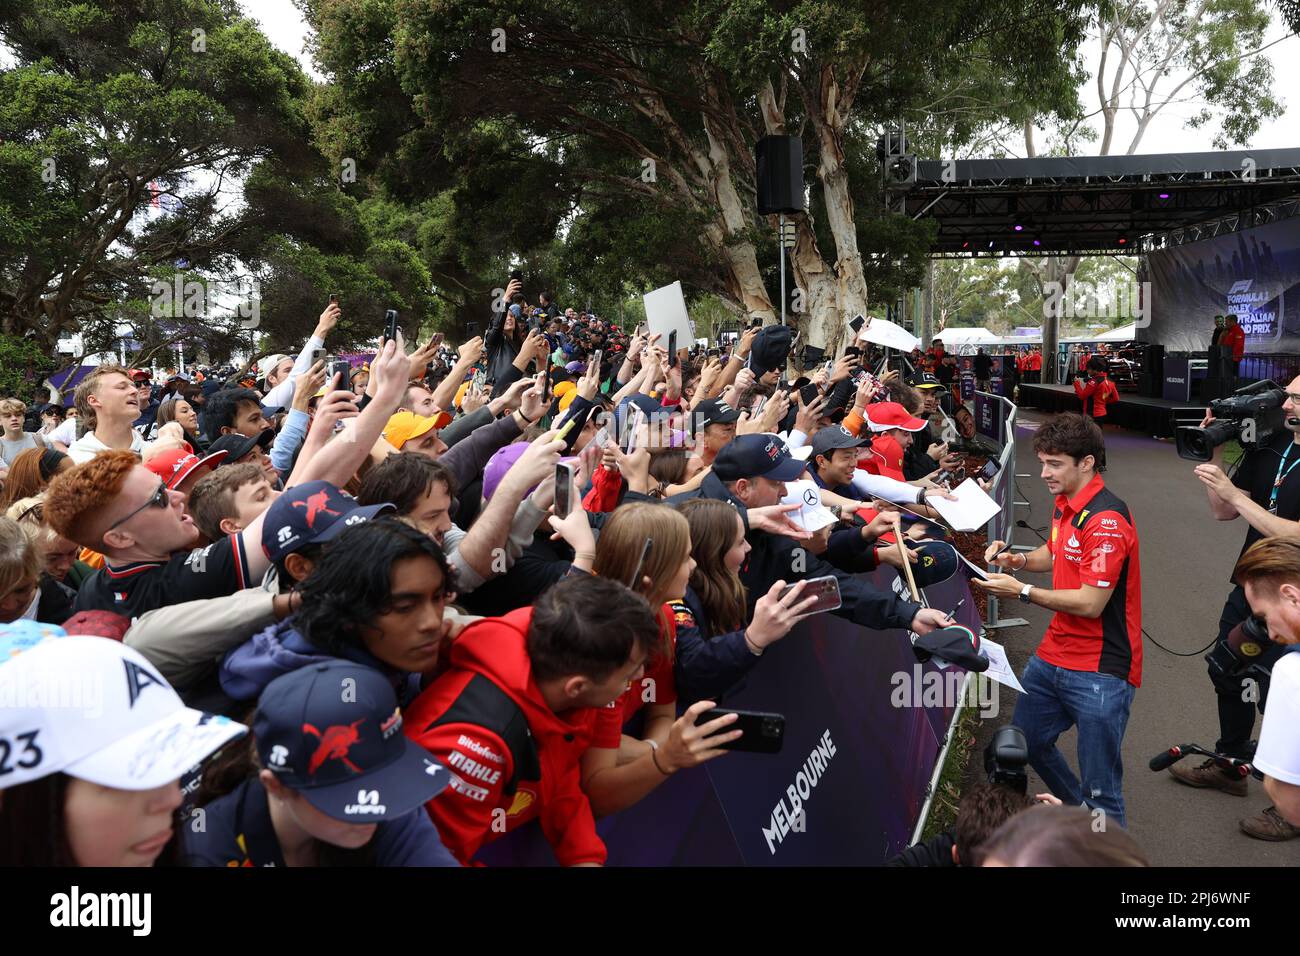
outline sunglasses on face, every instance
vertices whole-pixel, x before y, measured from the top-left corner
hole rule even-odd
[[[107,530],[112,530],[121,525],[149,507],[154,507],[164,510],[170,506],[170,499],[166,483],[160,482],[156,492],[142,505],[124,517],[113,523]]]

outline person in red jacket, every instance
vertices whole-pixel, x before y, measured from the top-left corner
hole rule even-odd
[[[1074,390],[1083,403],[1083,412],[1101,424],[1107,415],[1107,404],[1118,401],[1119,397],[1117,387],[1108,377],[1106,361],[1099,356],[1093,356],[1087,363],[1087,379],[1076,378],[1073,383]]]
[[[563,579],[542,594],[535,605],[471,624],[451,646],[449,670],[437,679],[413,702],[404,715],[407,736],[428,749],[450,772],[450,786],[425,805],[447,848],[466,865],[484,843],[536,818],[561,865],[603,865],[607,850],[596,832],[591,805],[581,786],[580,759],[589,746],[619,747],[622,709],[607,707],[644,673],[645,662],[659,641],[659,627],[649,603],[618,582],[579,573]]]
[[[1236,315],[1230,314],[1224,317],[1226,325],[1218,341],[1221,351],[1222,361],[1221,382],[1224,396],[1236,389],[1236,378],[1239,364],[1244,354],[1245,338],[1244,330],[1240,326]]]

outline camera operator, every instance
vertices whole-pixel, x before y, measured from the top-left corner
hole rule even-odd
[[[1254,762],[1255,767],[1265,774],[1264,789],[1275,802],[1275,814],[1294,829],[1300,825],[1300,729],[1300,655],[1285,652],[1272,668],[1274,706],[1265,715]],[[1300,541],[1295,538],[1266,538],[1254,544],[1238,562],[1235,573],[1255,614],[1263,618],[1270,638],[1292,652],[1300,641]]]
[[[1023,732],[1012,724],[999,729],[984,750],[984,763],[988,778],[965,792],[962,796],[954,826],[907,848],[886,863],[886,867],[926,867],[983,866],[984,846],[992,835],[1011,817],[1037,804],[1061,805],[1061,801],[1051,794],[1039,793],[1031,799],[1027,796],[1028,776],[1025,768],[1028,761],[1028,746]]]
[[[1269,439],[1247,450],[1231,479],[1222,471],[1222,444],[1214,449],[1210,462],[1195,466],[1194,473],[1205,486],[1212,515],[1221,522],[1243,517],[1249,526],[1242,549],[1242,555],[1259,539],[1270,536],[1300,536],[1300,419],[1300,376],[1290,383],[1282,409],[1284,426]],[[1218,639],[1207,657],[1209,676],[1217,694],[1220,734],[1214,749],[1224,755],[1250,761],[1254,750],[1250,737],[1254,726],[1256,706],[1263,713],[1269,690],[1269,670],[1286,649],[1272,643],[1247,660],[1233,650],[1230,634],[1251,615],[1242,583],[1236,580],[1221,613]],[[1172,766],[1169,771],[1180,781],[1193,787],[1217,789],[1236,796],[1246,796],[1248,788],[1245,778],[1229,777],[1208,760],[1196,767]],[[1274,842],[1300,837],[1300,828],[1282,820],[1271,807],[1239,822],[1242,830],[1250,836]],[[1215,420],[1208,408],[1201,428]]]

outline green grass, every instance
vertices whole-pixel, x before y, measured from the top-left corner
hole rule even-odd
[[[921,838],[924,841],[954,825],[962,795],[963,780],[971,749],[975,741],[975,732],[980,720],[978,707],[966,706],[953,730],[953,738],[939,779],[927,822]]]

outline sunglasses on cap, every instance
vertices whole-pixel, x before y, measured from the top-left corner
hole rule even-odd
[[[164,510],[170,506],[170,497],[165,482],[160,482],[156,492],[142,505],[111,525],[105,531],[112,530],[121,525],[149,507],[154,507]]]

